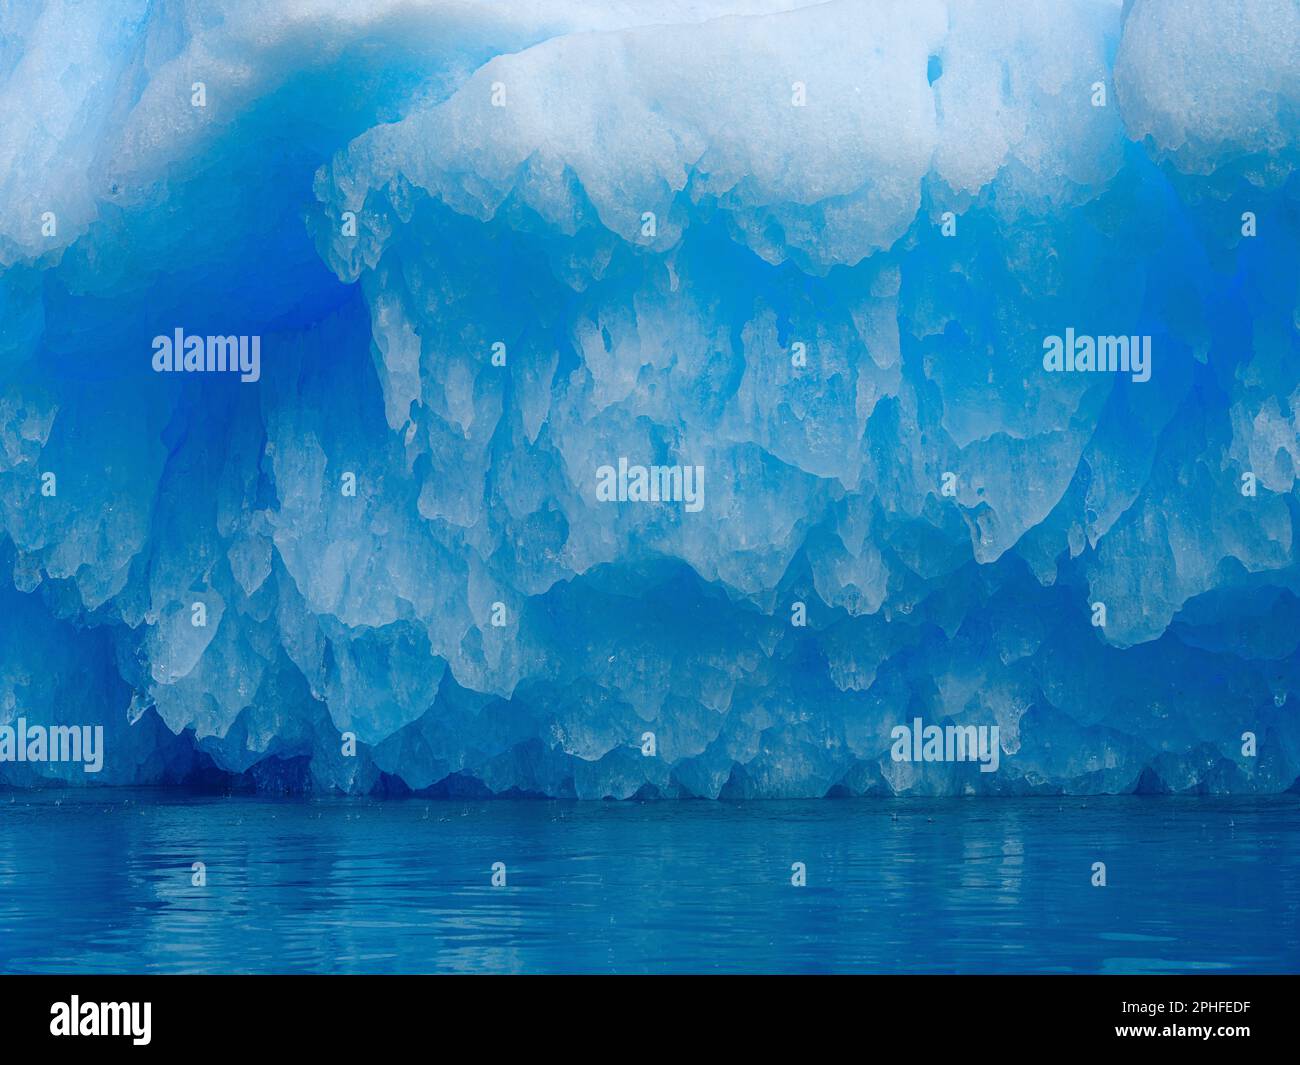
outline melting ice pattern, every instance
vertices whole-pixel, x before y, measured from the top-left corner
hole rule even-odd
[[[1300,575],[1294,541],[1300,449],[1300,9],[1293,0],[1061,2],[718,0],[603,4],[47,2],[0,9],[0,723],[103,723],[107,758],[94,783],[234,782],[279,789],[603,797],[1288,790],[1300,776]],[[891,760],[890,729],[911,720],[999,727],[1000,766]],[[260,336],[260,377],[152,371],[153,337]],[[1150,337],[1151,376],[1044,371],[1044,338],[1076,335]],[[702,473],[703,506],[600,498],[597,471],[621,464]],[[79,765],[4,762],[0,783],[88,782]]]

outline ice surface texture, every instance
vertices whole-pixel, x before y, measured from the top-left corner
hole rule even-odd
[[[1300,512],[1300,10],[1294,0],[1009,2],[724,0],[601,4],[50,2],[0,8],[0,724],[102,722],[106,765],[0,763],[0,783],[181,783],[386,793],[745,797],[967,792],[1284,791],[1300,777],[1300,577],[1294,531]],[[261,336],[261,379],[153,372],[151,339],[185,333]],[[890,729],[915,720],[1000,727],[1000,767],[893,761]],[[1066,333],[1151,337],[1151,376],[1044,371],[1043,340]],[[600,501],[598,468],[629,463],[704,467],[704,505]]]

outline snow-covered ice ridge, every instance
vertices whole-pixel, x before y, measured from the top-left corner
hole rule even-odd
[[[1300,9],[1295,1],[625,0],[610,3],[36,2],[0,6],[0,724],[104,724],[104,769],[0,759],[0,783],[184,783],[383,793],[745,797],[967,792],[1286,791],[1300,778],[1300,495]],[[997,772],[968,760],[891,758],[891,729],[913,723],[997,728]],[[154,337],[196,338],[195,373],[152,365]],[[1120,342],[1147,355],[1146,375],[1095,369]],[[260,345],[259,377],[221,371],[234,341]]]

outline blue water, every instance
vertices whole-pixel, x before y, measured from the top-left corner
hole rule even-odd
[[[180,797],[154,792],[77,792],[0,796],[0,972],[633,972],[690,971],[1080,972],[1295,971],[1300,969],[1300,803],[1295,797],[836,801],[709,803],[444,802]],[[791,886],[791,863],[807,865],[808,886]],[[1107,887],[1090,886],[1095,861],[1107,863]],[[207,887],[190,884],[194,861],[206,863]],[[506,887],[490,886],[494,862],[506,864]]]

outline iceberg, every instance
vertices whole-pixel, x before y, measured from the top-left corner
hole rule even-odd
[[[0,787],[158,785],[306,792],[638,799],[1147,792],[1282,792],[1300,785],[1300,573],[1293,534],[1300,511],[1300,18],[1293,0],[1069,0],[1048,6],[1028,0],[624,0],[609,4],[296,0],[292,4],[39,1],[0,9],[0,726],[102,730],[101,764],[0,759]],[[916,723],[998,742],[979,758],[895,758],[893,732]]]

